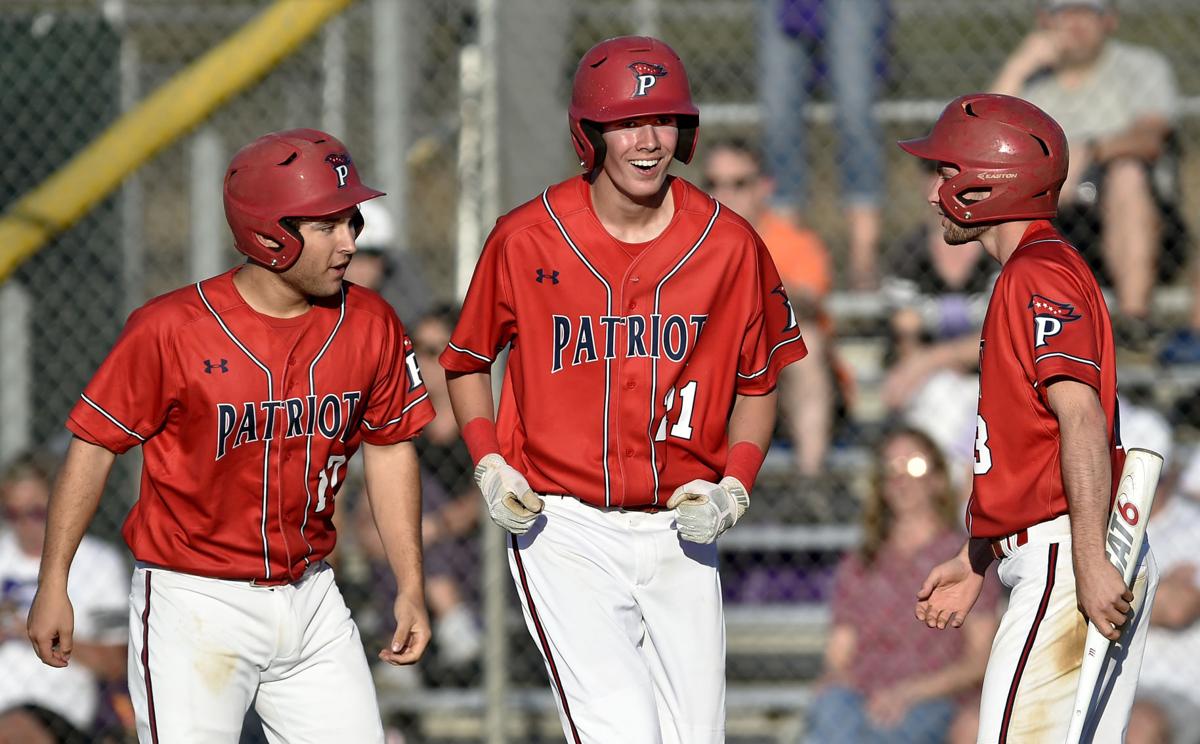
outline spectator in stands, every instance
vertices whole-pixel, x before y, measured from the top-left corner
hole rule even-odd
[[[81,744],[97,740],[92,731],[100,704],[100,682],[125,679],[129,575],[120,552],[92,536],[84,536],[68,579],[68,591],[74,602],[75,635],[70,667],[56,669],[42,664],[30,650],[25,621],[36,589],[53,469],[50,459],[39,453],[19,456],[0,477],[0,507],[4,518],[0,535],[0,671],[0,742],[54,742]]]
[[[764,128],[767,168],[777,183],[772,200],[779,214],[799,225],[807,197],[809,151],[804,114],[814,81],[827,75],[834,105],[834,127],[839,136],[838,170],[842,175],[843,202],[848,236],[850,286],[858,290],[876,287],[876,250],[880,235],[883,164],[878,124],[872,109],[883,73],[889,15],[889,0],[760,0],[759,32],[761,77],[759,91],[765,116]]]
[[[426,682],[432,685],[462,683],[478,673],[477,663],[483,645],[475,610],[478,591],[478,505],[480,497],[473,480],[473,464],[459,434],[446,389],[444,371],[437,362],[437,355],[445,348],[458,313],[452,305],[437,306],[410,326],[414,352],[436,414],[415,442],[421,467],[423,502],[422,525],[427,606],[434,626],[430,653],[420,666]],[[390,571],[365,499],[357,499],[351,507],[350,528],[366,562],[365,586],[372,587]],[[388,618],[392,599],[373,590],[359,616],[364,641],[370,643],[371,617]],[[411,680],[397,680],[408,673],[380,667],[393,684],[411,684]],[[391,633],[381,625],[380,632]]]
[[[364,227],[356,239],[356,252],[344,276],[346,280],[377,292],[391,304],[405,323],[424,314],[430,307],[431,301],[429,285],[425,279],[419,256],[401,246],[393,216],[386,205],[376,201],[369,201],[359,205],[364,221]]]
[[[881,288],[891,310],[882,397],[887,408],[900,413],[905,421],[931,435],[951,460],[954,484],[969,487],[967,462],[973,462],[978,386],[977,373],[980,330],[990,291],[997,272],[995,264],[978,241],[952,246],[945,243],[938,215],[930,211],[921,225],[885,256],[885,273]],[[936,163],[927,163],[930,179],[936,178]]]
[[[901,622],[911,611],[911,591],[945,551],[961,544],[960,513],[942,454],[931,438],[913,429],[897,429],[884,436],[876,451],[873,487],[863,513],[863,535],[860,549],[844,558],[835,576],[832,604],[832,627],[826,648],[824,672],[811,708],[808,742],[823,744],[860,742],[925,743],[943,740],[960,704],[968,704],[973,691],[975,705],[998,619],[996,608],[1000,585],[989,579],[977,606],[959,634],[938,634]]]
[[[446,347],[457,321],[457,307],[439,304],[417,322],[412,331],[414,348],[436,415],[415,442],[420,461],[439,487],[425,499],[422,526],[424,541],[427,602],[434,621],[435,653],[439,660],[458,670],[478,659],[482,641],[474,611],[478,595],[478,524],[480,495],[474,482],[472,459],[460,436],[447,391],[444,371],[436,358]]]
[[[1119,312],[1113,315],[1119,342],[1139,346],[1148,340],[1151,291],[1157,278],[1158,261],[1164,235],[1164,214],[1180,230],[1176,211],[1165,211],[1162,190],[1157,183],[1173,171],[1172,158],[1166,157],[1179,106],[1175,75],[1162,53],[1109,38],[1118,25],[1111,0],[1048,0],[1039,14],[1037,27],[1008,58],[992,87],[995,92],[1020,96],[1039,106],[1063,126],[1070,148],[1070,168],[1060,199],[1059,218],[1069,237],[1086,252],[1096,243],[1087,223],[1092,217],[1099,228],[1103,264],[1115,290]],[[1082,216],[1083,221],[1071,219],[1073,211]]]
[[[1162,576],[1156,594],[1137,695],[1131,715],[1126,741],[1130,744],[1194,744],[1200,741],[1200,669],[1195,662],[1200,656],[1200,560],[1195,547],[1200,531],[1200,453],[1193,453],[1190,460],[1181,464],[1172,462],[1171,432],[1162,416],[1155,416],[1160,443],[1126,436],[1128,425],[1126,407],[1122,406],[1122,438],[1130,445],[1152,447],[1168,458],[1149,523],[1148,532]]]
[[[789,431],[796,469],[801,475],[813,477],[820,473],[828,450],[834,424],[835,401],[838,394],[835,358],[831,349],[832,324],[820,305],[831,286],[828,252],[818,235],[778,215],[769,205],[774,182],[763,173],[758,151],[743,139],[729,138],[709,146],[703,164],[704,188],[718,200],[751,223],[762,238],[775,263],[797,316],[812,361],[787,367],[782,374],[780,400],[783,423]]]

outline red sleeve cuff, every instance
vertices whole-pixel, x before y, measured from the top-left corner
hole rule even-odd
[[[1068,378],[1088,385],[1098,390],[1101,386],[1101,376],[1098,364],[1092,360],[1059,352],[1051,352],[1035,357],[1034,363],[1039,385],[1044,385],[1047,381],[1057,378]]]
[[[495,422],[481,416],[470,421],[463,427],[462,437],[470,453],[473,462],[477,463],[486,455],[500,452],[500,448]]]
[[[724,475],[736,478],[746,488],[747,492],[751,492],[758,474],[765,458],[765,452],[754,443],[747,441],[741,441],[734,444],[729,451]]]

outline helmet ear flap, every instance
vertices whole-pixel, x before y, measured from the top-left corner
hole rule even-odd
[[[678,140],[676,148],[675,157],[685,164],[690,163],[697,147],[699,131],[699,117],[677,116]]]
[[[580,120],[580,130],[586,138],[592,154],[592,162],[586,176],[590,179],[602,169],[606,154],[606,147],[601,128],[593,122],[585,120]],[[585,168],[589,165],[585,163]]]

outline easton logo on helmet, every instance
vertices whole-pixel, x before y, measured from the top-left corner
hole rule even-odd
[[[347,152],[341,152],[339,153],[332,153],[326,156],[325,161],[329,163],[333,169],[338,179],[338,189],[344,188],[347,184],[349,173],[349,169],[353,162],[350,156]]]
[[[643,62],[634,62],[627,67],[635,74],[636,86],[633,97],[645,96],[649,90],[656,84],[658,77],[666,76],[668,72],[666,68],[660,64]]]
[[[981,172],[978,177],[982,180],[1010,180],[1018,178],[1018,174],[1014,172],[1007,172],[995,173]]]

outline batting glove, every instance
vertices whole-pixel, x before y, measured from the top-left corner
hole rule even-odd
[[[694,480],[676,489],[667,504],[667,508],[676,510],[676,522],[680,538],[691,542],[705,544],[712,543],[717,537],[736,523],[749,507],[749,495],[742,483],[732,476],[726,476],[718,484],[700,480]]]
[[[524,476],[506,463],[501,454],[491,453],[482,458],[475,468],[474,477],[487,503],[489,515],[496,524],[513,534],[522,535],[528,531],[543,508],[543,501],[530,488]]]

